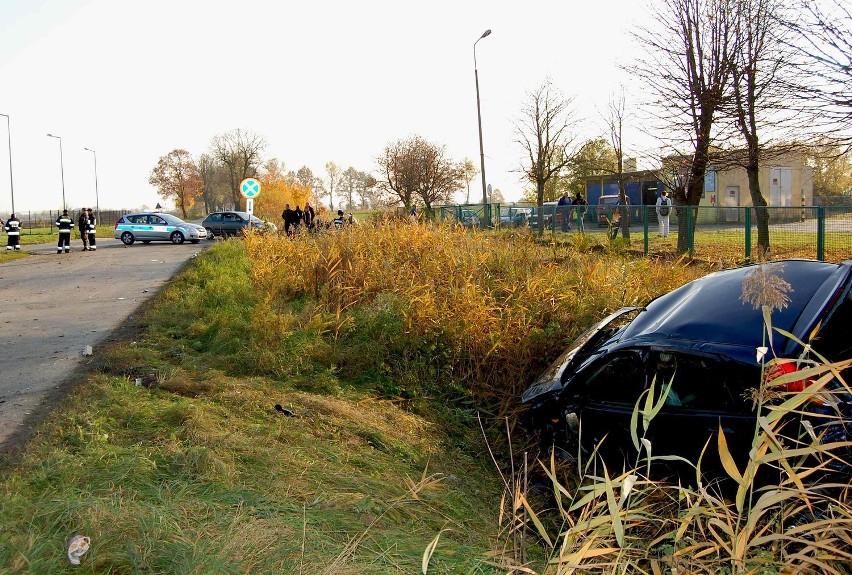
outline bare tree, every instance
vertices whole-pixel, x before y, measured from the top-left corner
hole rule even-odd
[[[265,139],[261,136],[252,132],[236,129],[229,132],[215,136],[212,141],[211,146],[213,155],[227,170],[230,187],[230,199],[235,209],[241,207],[242,198],[239,190],[239,186],[243,179],[256,175],[266,144]]]
[[[810,0],[800,0],[797,10],[793,12],[795,17],[786,23],[793,33],[791,46],[797,50],[799,58],[797,64],[801,70],[809,75],[811,81],[798,92],[807,106],[817,110],[824,136],[831,136],[837,145],[841,146],[847,151],[852,149],[852,55],[852,7],[847,0],[825,0],[821,3]]]
[[[223,206],[225,199],[228,194],[228,176],[225,172],[222,165],[215,160],[210,154],[202,154],[198,159],[197,163],[198,173],[202,183],[202,187],[201,194],[206,213],[212,212]]]
[[[334,190],[342,180],[342,174],[340,168],[332,161],[328,161],[325,166],[327,175],[328,176],[326,181],[327,185],[326,192],[328,193],[329,201],[329,208],[331,212],[334,212]]]
[[[646,49],[646,56],[630,68],[647,85],[651,98],[648,109],[662,125],[663,142],[675,159],[668,162],[681,164],[680,158],[686,158],[687,169],[683,184],[673,191],[679,213],[678,252],[688,251],[688,239],[697,219],[686,217],[686,210],[699,204],[703,191],[705,174],[708,166],[711,148],[717,138],[724,139],[731,126],[719,125],[720,117],[730,97],[731,71],[734,38],[735,6],[727,0],[660,0],[656,5],[655,27],[638,31],[634,38]],[[692,230],[687,230],[687,222],[692,222]]]
[[[471,159],[465,158],[462,163],[462,171],[464,180],[466,184],[466,198],[465,203],[470,204],[470,184],[477,175],[478,175],[479,171]]]
[[[545,187],[552,178],[558,177],[560,171],[568,165],[571,155],[565,151],[573,144],[574,136],[571,132],[571,126],[574,119],[573,111],[570,107],[572,100],[565,99],[553,86],[550,80],[546,80],[541,86],[529,94],[529,102],[522,112],[522,117],[515,125],[518,143],[523,147],[526,157],[521,168],[523,174],[536,188],[536,202],[540,208],[543,204]],[[544,226],[543,209],[538,209],[538,231],[542,235]]]
[[[629,204],[624,184],[624,159],[623,132],[626,102],[623,91],[619,95],[610,98],[608,115],[606,119],[610,135],[610,142],[615,153],[616,161],[616,170],[615,175],[617,180],[619,192],[619,226],[623,237],[629,244],[630,240],[629,221]]]
[[[461,187],[463,177],[460,165],[447,157],[444,147],[429,142],[420,136],[416,135],[406,140],[400,140],[388,145],[377,161],[383,179],[378,182],[378,187],[393,198],[393,203],[401,203],[408,209],[412,206],[412,202],[418,199],[422,201],[427,211],[431,211],[434,203],[449,201],[453,193]]]

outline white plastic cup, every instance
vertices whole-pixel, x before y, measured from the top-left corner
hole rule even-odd
[[[139,387],[142,385],[142,379],[141,377],[137,377],[136,379],[135,377],[135,384],[138,388]]]

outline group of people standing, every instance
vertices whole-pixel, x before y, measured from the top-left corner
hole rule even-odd
[[[83,251],[96,251],[96,217],[91,208],[85,209],[81,210],[77,223],[80,235],[83,245]],[[70,247],[71,231],[75,225],[73,220],[68,214],[68,210],[63,210],[62,214],[58,217],[55,223],[58,229],[59,235],[57,247],[57,253],[70,253]]]
[[[96,251],[96,217],[91,208],[83,208],[80,213],[77,223],[83,244],[83,251]],[[63,210],[55,222],[58,229],[57,253],[70,253],[70,247],[71,231],[75,225],[67,210]],[[6,251],[20,250],[21,223],[16,214],[12,213],[2,226],[7,236]]]
[[[286,204],[281,216],[284,223],[284,229],[287,236],[297,232],[303,224],[309,231],[314,229],[315,225],[315,209],[306,201],[304,210],[297,204],[295,209],[291,209],[290,204]]]
[[[566,190],[557,202],[557,211],[563,212],[562,223],[562,227],[563,231],[568,231],[570,227],[569,221],[571,212],[574,214],[578,223],[578,229],[582,231],[584,228],[584,218],[586,210],[587,202],[579,191],[572,200]],[[568,206],[577,206],[576,210],[569,210]]]

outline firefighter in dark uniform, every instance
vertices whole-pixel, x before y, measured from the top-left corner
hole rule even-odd
[[[13,212],[5,223],[4,228],[7,235],[7,245],[6,249],[9,251],[14,250],[20,250],[20,246],[19,242],[20,236],[20,222]]]
[[[57,247],[57,253],[62,253],[64,247],[65,254],[70,252],[70,243],[71,231],[74,226],[74,223],[72,219],[68,214],[67,210],[63,210],[62,215],[56,220],[55,224],[58,228],[59,236]]]
[[[88,251],[96,251],[96,217],[91,208],[87,208],[87,223],[86,232],[88,240]]]

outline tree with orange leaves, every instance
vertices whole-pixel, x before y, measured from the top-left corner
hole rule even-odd
[[[175,149],[159,159],[157,166],[153,169],[149,178],[149,183],[158,189],[158,194],[165,199],[173,199],[176,205],[181,211],[184,218],[188,218],[187,211],[194,206],[196,199],[202,191],[202,183],[194,160],[188,151],[181,149]]]
[[[284,163],[274,158],[264,163],[261,168],[259,176],[262,192],[255,201],[255,213],[260,217],[267,220],[278,219],[284,208],[285,204],[289,204],[293,207],[298,206],[303,207],[313,194],[310,187],[288,178],[285,169]]]

